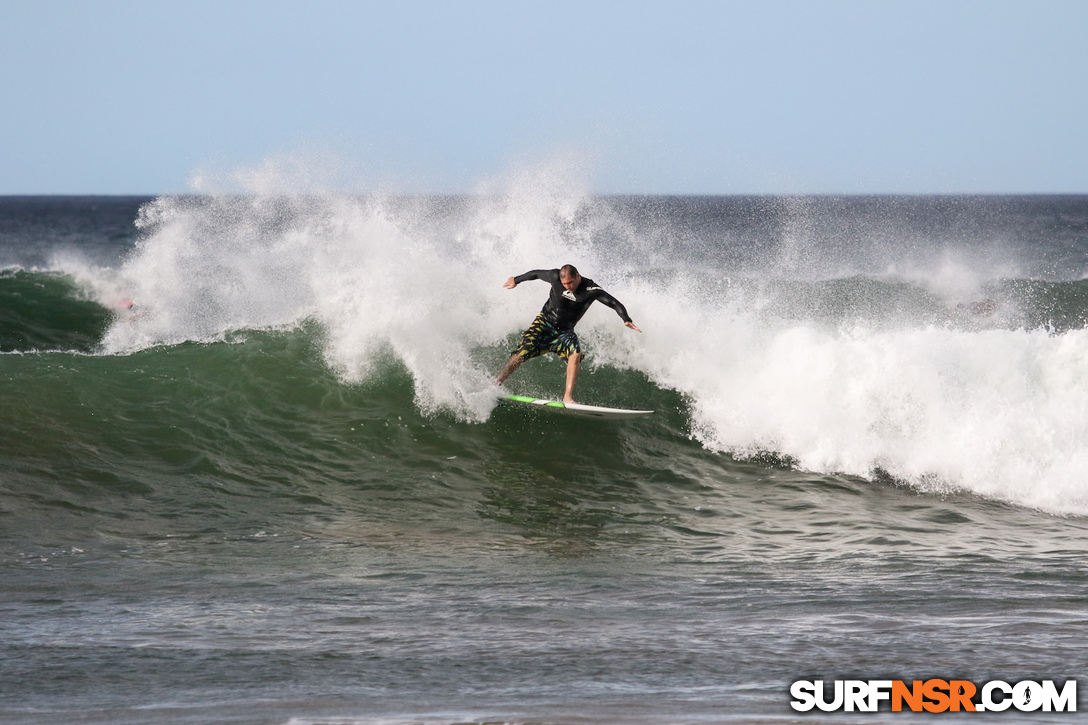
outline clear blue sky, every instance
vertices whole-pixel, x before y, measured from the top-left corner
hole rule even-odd
[[[520,165],[566,154],[585,164],[586,184],[601,193],[1088,193],[1088,1],[1078,0],[733,1],[486,1],[0,0],[0,194],[167,193],[186,191],[198,171],[249,168],[282,157],[336,159],[349,186],[377,185],[409,191],[464,191]]]

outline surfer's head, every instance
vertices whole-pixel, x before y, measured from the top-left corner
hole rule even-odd
[[[560,280],[565,289],[572,291],[577,288],[581,281],[581,277],[577,270],[573,265],[567,264],[560,269]]]

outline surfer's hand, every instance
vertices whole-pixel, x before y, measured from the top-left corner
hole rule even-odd
[[[512,276],[504,283],[503,287],[507,289],[514,289],[517,285],[513,276]]]
[[[624,323],[626,327],[627,327],[641,333],[642,332],[633,322],[629,321]]]

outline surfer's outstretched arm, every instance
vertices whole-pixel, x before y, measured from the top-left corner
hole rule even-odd
[[[596,300],[614,309],[624,322],[625,326],[638,332],[642,332],[632,321],[624,305],[608,293],[603,290],[597,290]]]
[[[514,277],[510,277],[504,284],[504,288],[512,289],[522,282],[538,279],[550,282],[559,280],[559,269],[547,270],[540,270],[532,270],[523,274]]]

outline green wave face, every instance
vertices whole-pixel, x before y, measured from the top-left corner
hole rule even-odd
[[[57,273],[43,273],[18,270],[0,271],[0,352],[51,350],[73,350],[89,352],[96,348],[113,318],[112,313],[85,294],[70,277]]]

